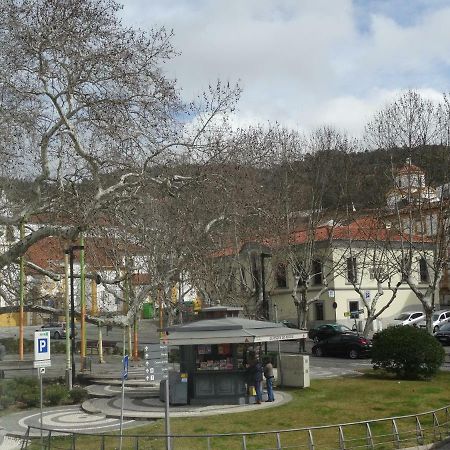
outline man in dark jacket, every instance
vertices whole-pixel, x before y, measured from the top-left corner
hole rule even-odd
[[[256,357],[255,352],[249,352],[248,364],[247,369],[247,377],[249,386],[254,386],[256,393],[256,404],[261,404],[262,398],[262,387],[263,373],[263,369],[262,365]]]
[[[257,360],[255,364],[254,375],[256,395],[256,402],[257,404],[261,404],[262,398],[262,391],[263,371],[263,367],[261,363]]]

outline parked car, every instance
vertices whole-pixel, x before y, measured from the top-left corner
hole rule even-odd
[[[442,325],[450,321],[450,311],[448,310],[444,310],[440,311],[437,311],[433,313],[432,318],[432,327],[433,333],[435,333],[439,330]],[[419,327],[424,328],[426,327],[426,322],[427,321],[423,320],[418,323]]]
[[[317,327],[309,330],[308,337],[316,342],[318,342],[322,340],[337,334],[348,333],[354,332],[349,328],[347,326],[335,323],[331,324],[324,324]]]
[[[404,312],[402,313],[394,319],[394,325],[413,325],[417,326],[418,322],[419,322],[425,318],[425,314],[421,311],[414,311],[410,312]]]
[[[38,331],[50,331],[50,337],[54,339],[62,339],[66,337],[66,323],[64,322],[51,322],[41,326],[41,329]],[[76,335],[76,331],[75,329],[75,333]]]
[[[284,326],[289,328],[293,328],[298,329],[297,324],[295,324],[287,320],[282,320],[281,322]]]
[[[450,323],[446,323],[442,325],[438,331],[434,333],[435,338],[443,345],[450,344]]]
[[[312,351],[313,355],[318,356],[324,356],[328,355],[333,356],[344,356],[352,359],[356,359],[360,357],[369,357],[372,347],[372,341],[354,333],[340,333],[318,342],[313,346]]]

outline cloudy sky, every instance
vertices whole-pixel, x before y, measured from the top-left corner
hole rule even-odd
[[[232,82],[239,80],[244,90],[234,121],[240,125],[274,122],[300,130],[310,130],[325,124],[335,126],[358,136],[371,115],[402,90],[416,89],[429,98],[438,98],[442,92],[450,91],[450,0],[122,0],[124,7],[122,13],[125,23],[145,29],[157,26],[164,26],[175,31],[173,44],[181,54],[167,67],[170,76],[176,77],[187,99],[199,93],[218,78]]]

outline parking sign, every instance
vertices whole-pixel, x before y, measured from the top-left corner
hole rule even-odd
[[[50,331],[39,331],[35,332],[34,341],[34,367],[47,367],[51,365],[50,358]]]

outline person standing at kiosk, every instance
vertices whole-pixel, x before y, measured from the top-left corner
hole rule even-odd
[[[268,398],[267,402],[273,402],[274,400],[273,385],[274,374],[273,370],[273,366],[270,358],[266,358],[264,362],[265,362],[264,369],[264,376],[266,380],[267,392]]]
[[[252,350],[248,355],[247,375],[248,381],[249,386],[254,386],[256,394],[256,404],[261,404],[262,398],[262,389],[263,373],[263,369],[262,365],[257,358],[255,353]]]

